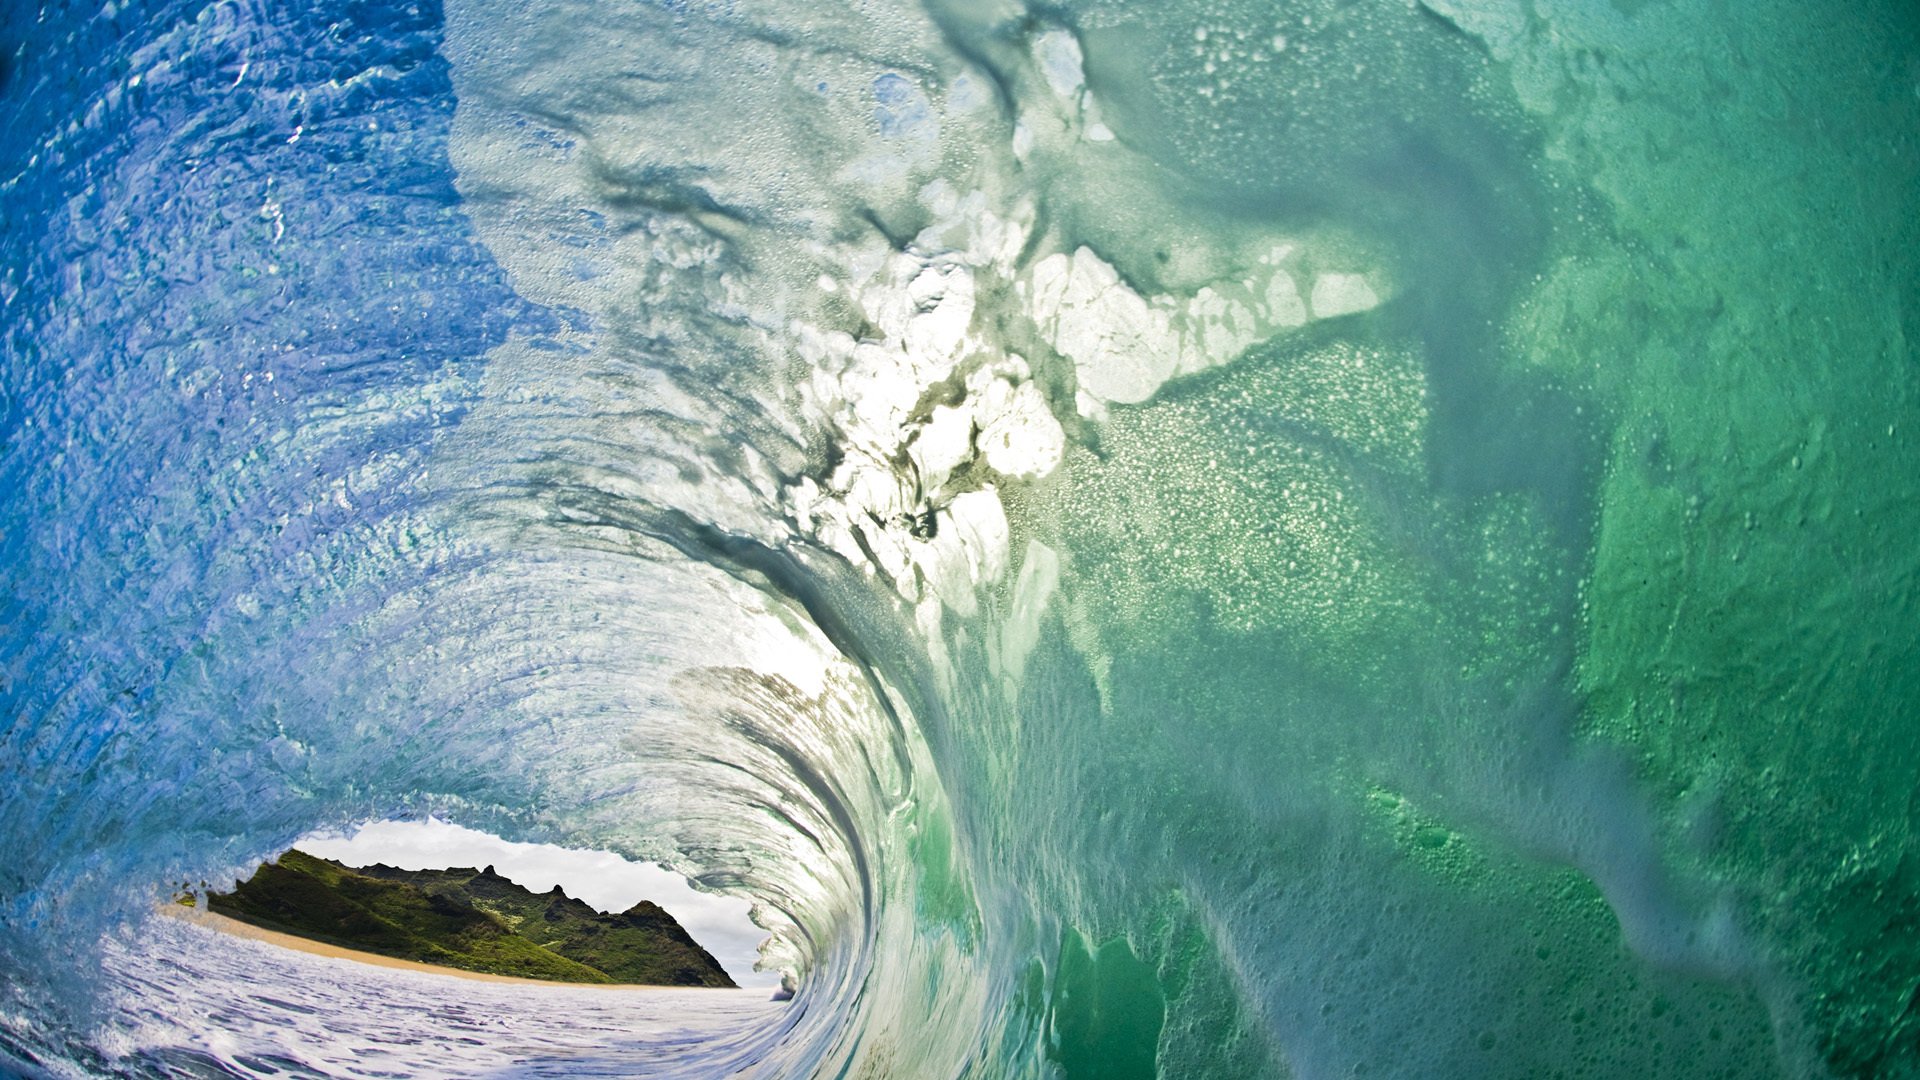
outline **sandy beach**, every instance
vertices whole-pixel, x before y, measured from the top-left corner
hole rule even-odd
[[[265,929],[200,908],[192,908],[170,903],[160,906],[163,914],[200,927],[309,954],[352,961],[377,966],[478,981],[525,984],[549,987],[643,991],[702,989],[638,984],[599,984],[559,982],[476,972],[406,960],[344,948],[297,936]]]

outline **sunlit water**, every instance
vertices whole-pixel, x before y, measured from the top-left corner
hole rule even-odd
[[[424,1074],[1082,1077],[1910,1076],[1920,1058],[1920,860],[1914,853],[1920,670],[1920,363],[1920,44],[1905,0],[1342,0],[1019,3],[575,0],[0,6],[0,576],[0,1066],[33,1075],[329,1075]],[[431,815],[516,840],[616,851],[755,902],[766,967],[799,981],[793,1004],[460,986],[461,1014],[427,982],[197,939],[151,914],[176,887],[226,883],[310,832]]]
[[[619,990],[495,983],[403,971],[301,953],[168,920],[156,920],[136,947],[114,942],[105,949],[105,972],[114,987],[99,1046],[124,1072],[188,1075],[483,1077],[619,1077],[635,1075],[635,1061],[644,1061],[648,1077],[722,1076],[765,1055],[794,1019],[763,990],[698,991],[674,988]]]

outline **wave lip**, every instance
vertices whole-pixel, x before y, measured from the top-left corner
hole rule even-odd
[[[47,1075],[374,1070],[326,1025],[394,1042],[397,1071],[434,1071],[421,1046],[479,1070],[730,1069],[763,1076],[1453,1074],[1873,1075],[1913,1042],[1911,956],[1889,929],[1911,909],[1905,684],[1887,677],[1909,633],[1908,477],[1901,260],[1910,226],[1909,97],[1876,4],[1731,19],[1690,1],[1067,5],[508,2],[317,4],[295,12],[224,0],[25,21],[0,83],[0,365],[0,625],[0,1056]],[[354,1013],[340,970],[152,920],[156,898],[233,879],[315,829],[428,814],[514,838],[613,850],[753,901],[790,1003],[701,998],[698,1046],[661,1031],[656,999],[486,997],[497,1017],[441,1008],[410,977],[367,975],[390,1014]],[[597,1035],[520,1032],[571,1016]]]

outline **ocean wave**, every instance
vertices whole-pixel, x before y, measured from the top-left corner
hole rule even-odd
[[[1877,7],[1821,40],[1784,4],[1738,21],[1696,3],[819,4],[472,0],[265,5],[244,1],[8,10],[0,45],[0,308],[5,309],[0,772],[0,1068],[37,1075],[797,1076],[1894,1075],[1917,1030],[1903,1003],[1917,959],[1886,942],[1915,900],[1901,758],[1910,558],[1898,543],[1915,471],[1900,409],[1861,389],[1899,381],[1913,202],[1899,64],[1850,66],[1819,50],[1888,42]],[[223,887],[314,830],[429,814],[508,837],[618,851],[750,900],[794,1001],[461,987],[220,939],[153,914],[176,891]],[[1845,153],[1781,133],[1862,100]],[[1865,378],[1767,366],[1790,352]],[[1807,606],[1789,583],[1847,580]],[[1863,193],[1830,213],[1805,208],[1836,189]]]

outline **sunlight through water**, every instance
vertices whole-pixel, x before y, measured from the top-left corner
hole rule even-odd
[[[1920,767],[1920,25],[1908,0],[872,0],[121,0],[0,4],[0,1073],[35,1077],[1438,1078],[1920,1077],[1920,855],[1913,836]],[[426,820],[505,853],[591,852],[723,946],[746,991],[527,989],[295,954],[155,915],[180,889],[224,889],[298,842]]]

